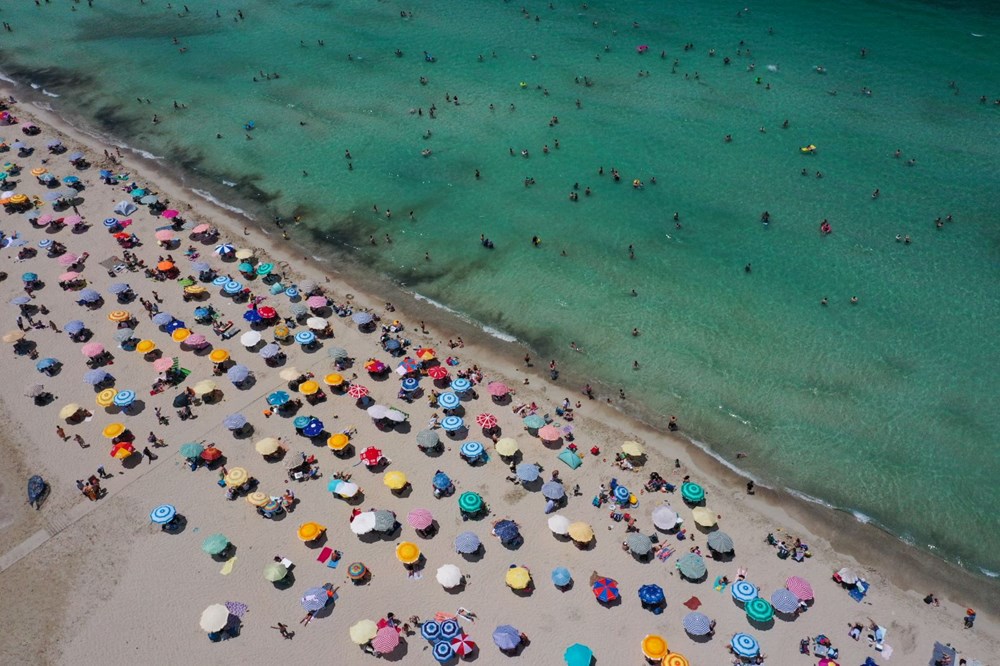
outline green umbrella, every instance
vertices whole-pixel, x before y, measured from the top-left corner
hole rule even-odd
[[[280,563],[273,562],[266,565],[264,569],[264,578],[271,582],[277,582],[285,578],[288,573],[288,569]]]
[[[213,555],[217,555],[224,551],[229,546],[229,541],[227,537],[221,534],[215,534],[206,538],[202,544],[202,550],[208,554]]]
[[[705,496],[705,490],[698,484],[690,482],[682,483],[681,493],[684,500],[691,503],[698,503],[704,500]]]
[[[526,428],[533,429],[540,429],[546,425],[544,418],[535,414],[533,414],[523,419],[523,423]]]
[[[466,491],[459,497],[458,502],[460,509],[465,512],[472,513],[476,513],[482,508],[483,504],[482,498],[477,493]]]
[[[745,610],[748,618],[752,621],[760,623],[764,623],[769,621],[773,618],[774,610],[771,604],[763,598],[758,597],[753,599],[745,604]]]
[[[194,442],[190,442],[185,444],[180,447],[179,452],[182,457],[189,458],[198,458],[205,449],[199,444]]]
[[[689,579],[698,579],[704,576],[707,570],[703,558],[694,553],[688,553],[678,560],[676,566],[682,575]]]

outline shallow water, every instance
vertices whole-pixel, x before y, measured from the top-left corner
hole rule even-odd
[[[295,237],[325,239],[315,254],[333,259],[345,249],[380,273],[531,346],[537,355],[599,379],[605,393],[627,392],[627,406],[660,423],[677,413],[686,429],[726,459],[746,451],[740,465],[764,480],[872,518],[909,541],[977,569],[1000,571],[1000,529],[996,529],[1000,364],[997,239],[998,107],[977,102],[980,94],[997,97],[999,11],[990,3],[961,7],[923,2],[770,3],[744,15],[713,2],[675,8],[656,2],[535,5],[525,19],[519,3],[346,2],[220,2],[179,17],[180,3],[125,3],[14,5],[4,15],[14,27],[0,56],[0,72],[59,96],[46,99],[57,111],[158,156],[217,198],[255,213],[266,226],[272,213],[303,216]],[[938,230],[933,220],[949,213],[955,219]],[[821,219],[830,219],[833,234],[818,233]],[[480,233],[495,241],[495,250],[481,248]],[[580,201],[567,200],[575,182]]]

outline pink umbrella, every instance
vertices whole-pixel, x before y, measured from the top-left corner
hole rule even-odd
[[[82,221],[81,217],[77,215],[65,216],[64,223],[68,225],[74,225]]]
[[[36,224],[40,226],[44,226],[50,223],[54,219],[52,215],[43,215],[37,219]]]
[[[369,391],[366,387],[358,384],[351,384],[347,391],[348,395],[356,399],[360,399],[368,395]]]
[[[538,432],[539,438],[544,441],[557,441],[561,436],[559,429],[550,424],[542,427]]]
[[[105,349],[101,343],[92,342],[86,344],[81,347],[81,351],[83,355],[89,358],[92,358],[99,355],[104,352]]]
[[[202,223],[196,226],[190,232],[194,234],[199,234],[207,232],[211,228],[209,224]]]
[[[162,357],[155,360],[152,364],[155,371],[160,372],[165,372],[173,367],[173,359],[171,358]]]
[[[508,394],[510,390],[503,382],[490,382],[487,386],[487,390],[490,395],[496,397],[500,397]]]
[[[385,626],[380,629],[372,640],[371,644],[374,650],[380,653],[385,654],[393,651],[400,644],[400,636],[396,629],[390,626]]]
[[[183,344],[189,347],[198,348],[203,347],[208,344],[208,340],[206,339],[204,335],[195,333],[189,336],[184,340]]]
[[[173,239],[174,235],[172,231],[168,229],[164,229],[155,232],[154,237],[159,241],[169,241]]]
[[[75,265],[79,261],[79,257],[75,254],[71,253],[67,253],[60,256],[57,261],[61,266],[65,267],[69,267]]]
[[[312,296],[307,299],[306,303],[309,308],[320,308],[328,306],[328,301],[326,297],[316,295],[318,296]]]
[[[171,209],[167,209],[162,212],[161,215],[164,218],[170,219],[179,216],[179,211]]]
[[[77,279],[81,275],[77,272],[73,271],[69,271],[59,276],[58,281],[63,282],[69,281]]]
[[[475,420],[478,425],[486,429],[491,429],[497,426],[498,422],[496,416],[488,413],[478,414]]]
[[[415,529],[419,529],[421,530],[429,528],[433,523],[433,516],[429,510],[421,508],[410,510],[407,517],[408,524]]]
[[[797,576],[791,576],[786,581],[786,588],[795,595],[798,599],[806,601],[814,598],[813,590],[809,582],[802,578]]]

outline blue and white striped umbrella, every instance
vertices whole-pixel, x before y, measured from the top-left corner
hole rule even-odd
[[[464,422],[462,418],[457,416],[448,416],[441,421],[441,425],[444,430],[448,432],[453,432],[459,430],[464,426]]]
[[[163,327],[169,325],[173,320],[173,316],[166,312],[159,312],[152,317],[152,323],[159,327]]]
[[[49,239],[42,239],[42,240],[38,242],[38,247],[43,249],[47,248],[52,245],[53,240]]]
[[[290,287],[285,290],[285,294],[289,299],[294,299],[299,297],[299,291],[294,287]]]
[[[106,380],[109,375],[108,372],[102,369],[93,369],[84,374],[84,382],[90,385],[95,386]]]
[[[440,627],[439,623],[433,620],[423,621],[420,627],[420,633],[422,638],[429,641],[435,641],[440,635]]]
[[[704,614],[697,612],[689,612],[683,619],[683,625],[686,632],[693,636],[703,636],[711,633],[711,620]]]
[[[516,472],[517,478],[523,482],[532,482],[538,479],[540,475],[540,470],[537,465],[530,463],[520,463],[516,468]]]
[[[268,359],[277,356],[281,350],[279,346],[275,343],[269,343],[262,348],[259,352],[260,358]]]
[[[235,251],[235,249],[233,245],[226,243],[218,245],[213,249],[214,253],[221,256],[226,255]]]
[[[114,396],[113,403],[115,406],[124,408],[132,404],[136,397],[136,393],[131,390],[121,390]]]
[[[465,378],[459,377],[451,382],[450,387],[453,391],[458,392],[462,392],[466,391],[470,389],[472,385],[470,381]]]
[[[419,381],[414,378],[406,378],[401,381],[401,386],[404,391],[411,392],[416,390],[419,386]]]
[[[352,321],[359,325],[365,325],[373,321],[373,314],[366,312],[362,311],[360,312],[355,312],[352,316]]]
[[[758,595],[758,590],[753,584],[745,580],[739,580],[731,585],[731,593],[733,598],[738,602],[745,603],[757,597]]]
[[[474,441],[464,442],[461,448],[461,455],[467,458],[473,459],[482,456],[484,452],[484,448],[481,443]]]
[[[79,320],[73,320],[64,325],[64,331],[71,335],[76,335],[85,329],[85,323]]]
[[[782,588],[775,591],[771,596],[771,604],[777,612],[786,614],[795,612],[798,608],[799,602],[798,597],[787,589]]]
[[[107,218],[103,221],[103,225],[107,228],[111,228],[119,224],[117,218],[110,217],[112,218]]]
[[[541,492],[544,497],[551,500],[557,500],[562,499],[565,495],[565,490],[562,484],[556,481],[550,481],[542,485]]]
[[[440,629],[441,638],[450,639],[458,636],[461,632],[461,627],[456,619],[448,619],[441,622]]]
[[[126,283],[119,283],[112,283],[108,288],[109,293],[116,295],[129,291],[132,288]]]
[[[318,419],[313,419],[301,430],[306,437],[315,437],[319,435],[324,431],[324,423]]]
[[[294,338],[296,342],[302,345],[306,345],[311,344],[316,341],[316,337],[313,332],[308,330],[304,330],[299,332],[295,334]]]
[[[326,589],[321,587],[307,589],[300,601],[303,607],[306,611],[313,612],[318,611],[325,607],[330,598]]]
[[[229,276],[220,275],[213,279],[212,284],[216,286],[223,286],[229,282],[230,282]]]
[[[232,383],[239,383],[244,381],[249,377],[250,371],[248,367],[243,365],[233,365],[227,372],[227,376]]]
[[[449,641],[438,641],[433,644],[432,653],[436,660],[441,663],[448,661],[455,655],[454,649],[451,645]],[[445,622],[454,622],[452,619]]]
[[[160,524],[165,524],[171,521],[176,516],[176,510],[174,506],[169,504],[165,504],[155,507],[150,513],[150,519],[153,523]]]
[[[238,281],[228,281],[223,287],[223,291],[228,294],[234,294],[238,293],[243,290],[243,285]]]
[[[460,399],[454,392],[444,392],[439,395],[437,401],[439,406],[444,409],[452,409],[457,408],[460,404]]]
[[[744,633],[738,633],[731,639],[731,645],[736,655],[743,658],[752,658],[758,655],[760,649],[759,644],[756,639],[749,635]]]
[[[239,413],[236,413],[226,416],[223,422],[224,426],[231,431],[237,430],[243,427],[247,424],[247,420],[245,416]]]
[[[457,552],[465,554],[470,554],[475,552],[479,549],[481,542],[479,538],[475,533],[467,531],[459,534],[455,539],[454,546]]]
[[[620,485],[615,488],[614,493],[615,499],[621,502],[625,502],[629,500],[630,496],[630,491],[625,487]]]

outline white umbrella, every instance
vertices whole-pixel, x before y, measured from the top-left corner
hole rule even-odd
[[[462,574],[460,570],[456,565],[450,564],[445,564],[438,568],[436,575],[437,582],[445,588],[453,588],[459,586],[462,582]]]
[[[326,319],[318,317],[311,317],[306,320],[306,325],[309,329],[316,330],[323,330],[327,327],[328,323]]]
[[[336,488],[335,493],[342,497],[349,498],[354,496],[358,492],[359,488],[357,484],[350,482],[341,482]],[[358,521],[356,517],[354,521]]]
[[[219,631],[225,627],[228,621],[229,615],[229,610],[223,604],[213,604],[206,608],[201,615],[200,625],[203,630],[210,633]]]
[[[665,504],[655,508],[652,513],[652,519],[655,526],[660,529],[667,530],[671,529],[676,526],[678,517],[675,511],[669,506]]]
[[[259,331],[248,331],[241,336],[240,341],[243,346],[247,347],[251,347],[260,342],[262,336]]]
[[[374,511],[367,511],[358,515],[351,521],[350,526],[351,531],[355,534],[360,535],[366,534],[374,530],[376,521],[376,517]],[[340,487],[337,488],[339,493]]]
[[[549,529],[554,533],[560,535],[564,535],[568,533],[569,527],[571,521],[567,518],[559,514],[555,514],[549,517],[548,522]]]
[[[851,569],[847,567],[840,569],[837,573],[841,580],[846,584],[851,585],[856,583],[859,579],[859,576]]]
[[[395,422],[404,422],[407,418],[406,414],[395,409],[388,409],[384,417]]]
[[[374,419],[380,419],[385,418],[389,410],[389,408],[383,405],[376,404],[370,407],[366,410],[369,416]]]
[[[293,366],[282,369],[279,373],[279,377],[283,380],[288,381],[292,381],[298,379],[303,373]]]

